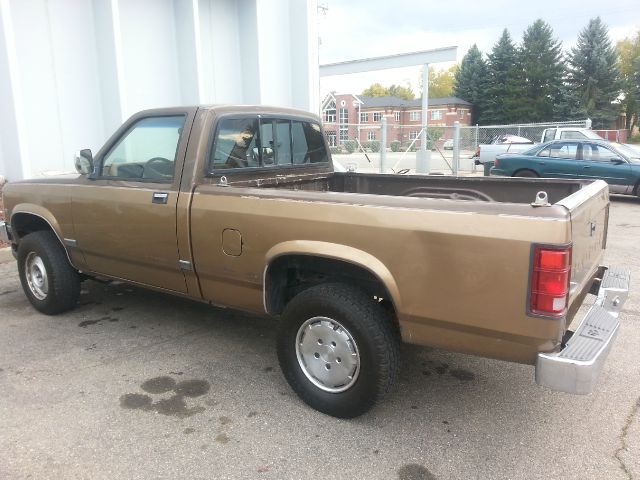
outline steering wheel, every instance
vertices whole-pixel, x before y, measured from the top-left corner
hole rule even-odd
[[[163,157],[153,157],[145,163],[144,168],[143,178],[152,178],[167,179],[173,177],[174,162],[170,160]]]

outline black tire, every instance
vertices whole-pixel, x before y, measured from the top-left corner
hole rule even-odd
[[[531,170],[525,169],[524,170],[520,170],[514,173],[514,177],[538,178],[540,176],[535,172]]]
[[[40,312],[49,315],[54,315],[71,309],[76,306],[80,293],[80,275],[70,264],[64,249],[53,232],[49,231],[38,231],[25,236],[19,243],[17,255],[19,274],[23,289],[31,304]],[[46,273],[47,292],[39,298],[29,285],[26,263],[28,259],[38,256]]]
[[[279,332],[277,349],[280,366],[290,386],[303,401],[316,410],[335,417],[352,418],[363,414],[369,410],[391,389],[397,377],[399,361],[399,340],[390,316],[372,297],[361,290],[348,285],[335,283],[315,286],[300,293],[289,302],[283,314]],[[298,357],[296,346],[299,331],[306,322],[315,317],[326,317],[341,324],[352,338],[359,354],[359,372],[346,390],[338,392],[325,391],[312,382],[304,372]]]

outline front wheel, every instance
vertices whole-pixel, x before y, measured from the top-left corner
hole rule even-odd
[[[20,242],[17,251],[19,275],[24,292],[32,305],[39,311],[48,315],[54,315],[69,310],[77,304],[80,292],[80,277],[77,271],[70,265],[64,249],[53,232],[49,231],[39,231],[26,235]]]
[[[373,298],[361,290],[344,284],[326,284],[309,288],[298,295],[288,304],[283,315],[278,338],[278,357],[281,368],[289,384],[301,399],[313,408],[326,414],[341,418],[351,418],[361,415],[371,409],[390,389],[396,380],[398,369],[399,345],[390,317]]]

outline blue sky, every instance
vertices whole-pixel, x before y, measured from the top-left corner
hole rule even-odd
[[[549,23],[566,50],[574,45],[580,30],[588,23],[589,19],[598,16],[608,25],[611,38],[614,42],[632,35],[640,29],[640,4],[638,0],[618,0],[611,2],[588,0],[537,0],[533,2],[517,2],[502,0],[468,1],[464,0],[431,1],[417,0],[373,1],[369,0],[319,0],[319,4],[327,7],[325,14],[319,13],[320,64],[456,45],[459,61],[474,42],[484,52],[488,52],[499,37],[504,27],[509,30],[515,42],[519,42],[526,27],[539,17]],[[321,79],[321,95],[331,91],[358,93],[369,85],[374,77],[384,84],[409,84],[417,91],[419,67],[372,73],[326,78]],[[447,68],[452,64],[442,64],[438,67]]]

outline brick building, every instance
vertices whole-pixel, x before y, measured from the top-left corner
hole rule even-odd
[[[420,134],[422,122],[421,99],[407,100],[395,96],[371,97],[349,94],[338,94],[330,93],[322,102],[321,113],[327,137],[331,146],[342,145],[345,141],[358,139],[361,143],[380,140],[380,125],[383,115],[388,119],[387,142],[400,141],[402,145],[407,145]],[[470,125],[472,104],[456,97],[429,99],[428,112],[428,127],[453,127],[455,121],[459,121],[461,125]],[[445,129],[441,139],[445,140],[452,137],[452,129]]]

